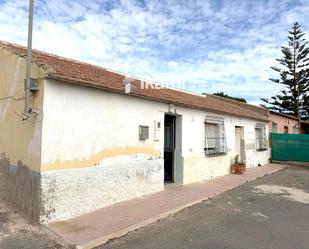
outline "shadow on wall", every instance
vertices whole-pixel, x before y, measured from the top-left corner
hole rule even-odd
[[[28,167],[24,165],[21,161],[18,161],[17,165],[11,165],[10,160],[2,152],[0,160],[0,198],[2,199],[23,215],[33,223],[39,223],[40,207],[40,194],[41,190],[40,185],[40,174],[36,172],[30,171]]]

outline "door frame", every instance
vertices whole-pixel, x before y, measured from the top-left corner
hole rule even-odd
[[[173,118],[174,130],[174,146],[173,150],[172,171],[172,181],[165,182],[168,183],[175,183],[182,184],[184,176],[183,175],[184,168],[183,166],[184,162],[182,154],[182,115],[171,113],[168,112],[164,114],[164,140],[163,147],[165,147],[165,117],[168,116],[172,116]],[[164,158],[164,166],[165,164],[165,156]],[[163,149],[165,153],[165,148],[163,148]]]
[[[239,155],[239,160],[243,162],[246,160],[245,146],[244,133],[244,126],[235,126],[235,150]],[[237,140],[239,139],[239,152],[237,146]],[[238,139],[237,136],[237,130],[239,130],[239,137]]]
[[[167,112],[164,116],[164,182],[167,183],[174,183],[175,177],[175,153],[176,135],[176,119],[175,115],[172,115],[168,113]],[[166,121],[167,117],[172,120],[171,121],[170,124],[172,124],[172,150],[170,151],[166,151],[166,126],[167,122]],[[171,166],[171,180],[166,180],[165,175],[166,171],[167,157],[166,153],[171,153],[171,157],[172,157],[170,161],[171,165],[170,168]]]

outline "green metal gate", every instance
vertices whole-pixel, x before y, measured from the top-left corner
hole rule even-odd
[[[283,134],[271,133],[271,151],[272,157],[271,155],[272,160],[288,161],[292,161],[309,162],[309,134]]]

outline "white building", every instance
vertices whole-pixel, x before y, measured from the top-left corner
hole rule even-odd
[[[236,154],[250,167],[267,164],[269,155],[266,137],[268,133],[268,112],[261,108],[210,95],[198,95],[171,89],[141,89],[141,82],[137,80],[126,80],[123,75],[102,68],[37,51],[33,53],[32,77],[36,79],[39,90],[33,89],[31,100],[31,107],[35,112],[24,122],[17,116],[23,111],[23,85],[25,66],[25,48],[7,43],[0,43],[1,76],[0,117],[0,151],[2,155],[0,163],[0,196],[22,211],[32,219],[47,222],[69,218],[119,202],[163,190],[165,182],[181,184],[188,184],[228,174]]]

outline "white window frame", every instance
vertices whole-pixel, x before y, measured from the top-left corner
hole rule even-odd
[[[268,142],[266,132],[266,125],[264,124],[259,123],[257,124],[256,125],[255,130],[256,146],[256,150],[259,151],[268,150]]]
[[[219,117],[217,117],[207,116],[205,120],[205,144],[204,151],[206,156],[219,156],[226,155],[227,153],[227,145],[225,131],[224,119]]]

